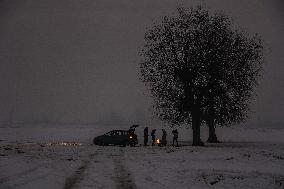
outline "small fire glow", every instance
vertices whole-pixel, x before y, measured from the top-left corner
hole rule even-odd
[[[50,143],[45,144],[48,146],[81,146],[82,144],[83,143],[73,142],[52,142]]]
[[[157,139],[156,142],[158,145],[160,143],[160,139]]]
[[[130,136],[130,140],[131,139],[134,137]]]

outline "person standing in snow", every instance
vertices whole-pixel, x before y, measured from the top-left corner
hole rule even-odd
[[[173,137],[173,147],[175,142],[176,142],[176,146],[178,147],[178,133],[177,129],[176,129],[172,131]]]
[[[145,127],[144,132],[144,146],[147,146],[149,133],[148,132],[148,127]]]
[[[156,145],[155,144],[156,136],[155,135],[156,129],[153,129],[151,132],[152,142],[152,146]]]
[[[162,131],[163,135],[162,133],[162,139],[161,143],[162,145],[166,145],[167,143],[167,138],[166,140],[167,134],[167,133],[163,128]]]

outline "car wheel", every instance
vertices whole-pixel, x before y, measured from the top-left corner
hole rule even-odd
[[[97,140],[93,139],[93,144],[97,145]]]
[[[132,140],[132,142],[130,142],[130,146],[133,147],[135,146],[135,144]]]
[[[124,141],[122,145],[124,147],[126,147],[128,145],[128,141]]]
[[[103,142],[101,141],[97,141],[97,145],[102,146],[103,144]]]

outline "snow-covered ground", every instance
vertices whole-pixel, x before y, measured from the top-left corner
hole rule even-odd
[[[27,126],[25,127],[0,127],[0,189],[31,189],[36,188],[47,189],[95,188],[136,188],[140,189],[167,188],[173,189],[196,188],[267,188],[284,189],[284,129],[255,128],[255,129],[241,127],[217,129],[218,134],[223,143],[215,144],[208,144],[204,147],[191,147],[191,130],[180,129],[182,147],[168,147],[117,147],[109,146],[103,147],[92,145],[91,142],[93,137],[115,128],[111,126],[106,127],[74,126],[67,127],[53,126]],[[142,127],[137,130],[142,142]],[[203,131],[203,139],[206,139],[206,127]]]

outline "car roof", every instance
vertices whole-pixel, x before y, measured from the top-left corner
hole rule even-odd
[[[115,132],[120,131],[118,132],[123,131],[124,132],[129,130],[112,130],[108,132],[112,132],[117,131]]]

